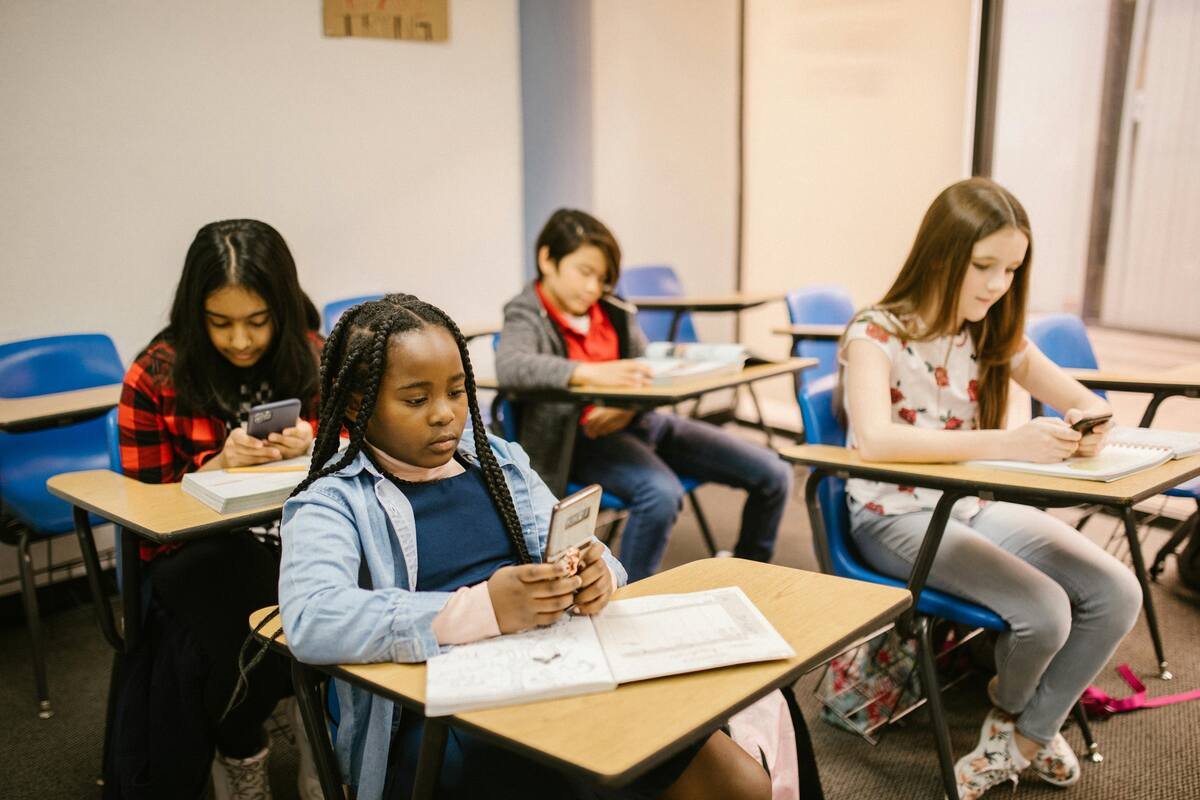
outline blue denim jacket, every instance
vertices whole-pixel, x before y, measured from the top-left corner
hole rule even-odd
[[[292,654],[303,663],[421,662],[440,652],[431,624],[452,593],[410,591],[418,576],[418,556],[412,507],[400,489],[381,475],[365,456],[360,453],[350,465],[316,482],[284,505],[279,595],[282,623]],[[335,683],[341,713],[335,747],[343,777],[356,787],[359,800],[373,800],[382,796],[395,710],[394,703],[340,681]],[[542,559],[554,497],[534,470],[520,445],[489,436],[492,449],[508,484],[530,554],[536,561]],[[468,461],[477,463],[473,436],[468,427],[457,450]],[[619,584],[626,582],[626,571],[607,549],[604,556]],[[360,589],[360,568],[364,560],[373,590]]]

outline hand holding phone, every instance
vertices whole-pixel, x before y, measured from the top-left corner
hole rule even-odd
[[[1084,435],[1091,433],[1093,429],[1109,421],[1112,417],[1112,413],[1109,412],[1096,415],[1082,417],[1071,425],[1072,429]]]
[[[545,563],[551,563],[563,558],[569,559],[569,575],[574,575],[579,569],[582,548],[593,539],[602,491],[598,484],[591,484],[557,503],[552,511],[546,549]]]

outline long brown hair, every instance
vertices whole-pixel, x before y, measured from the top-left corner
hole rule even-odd
[[[906,261],[888,292],[873,308],[885,311],[908,324],[908,329],[890,332],[910,340],[925,341],[956,332],[959,295],[975,242],[1007,227],[1022,232],[1029,242],[1024,259],[1009,289],[988,311],[983,320],[964,324],[973,341],[979,368],[979,423],[981,428],[1003,428],[1007,402],[1011,362],[1024,340],[1025,315],[1033,252],[1033,243],[1027,214],[1017,199],[1008,191],[990,179],[975,177],[952,184],[938,195],[925,214]],[[919,320],[921,328],[912,327]]]

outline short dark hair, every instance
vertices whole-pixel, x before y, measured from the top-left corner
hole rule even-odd
[[[573,209],[560,208],[552,214],[540,232],[535,245],[535,259],[543,247],[548,248],[549,258],[556,264],[564,257],[586,245],[596,246],[604,255],[607,263],[605,285],[610,290],[615,286],[619,278],[621,258],[620,247],[611,231],[600,221],[586,212]]]
[[[308,333],[319,328],[319,313],[299,284],[295,262],[282,236],[271,226],[258,220],[240,219],[209,223],[201,228],[190,245],[170,313],[169,324],[159,335],[176,350],[172,378],[181,406],[192,411],[200,411],[228,419],[237,414],[242,373],[215,350],[205,323],[205,302],[209,295],[227,286],[240,286],[259,294],[266,304],[273,324],[272,342],[259,363],[250,368],[269,383],[276,398],[300,398],[306,415],[317,388],[318,374],[317,357]]]

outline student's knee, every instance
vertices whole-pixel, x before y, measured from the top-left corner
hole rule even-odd
[[[1136,624],[1143,604],[1143,595],[1141,587],[1132,571],[1119,564],[1115,564],[1113,569],[1108,572],[1102,580],[1097,581],[1096,589],[1098,593],[1100,604],[1099,612],[1111,623],[1114,629],[1119,629],[1122,636]]]
[[[1043,587],[1042,591],[1028,595],[1035,601],[1030,617],[1026,622],[1028,640],[1032,645],[1049,654],[1057,653],[1065,643],[1071,631],[1072,615],[1070,599],[1061,587],[1054,585],[1050,587]]]
[[[771,800],[772,788],[770,777],[760,764],[738,745],[723,733],[718,732],[711,736],[678,780],[661,795],[662,800],[673,800],[685,798],[693,800]]]
[[[635,496],[633,504],[633,512],[652,518],[669,522],[674,520],[681,511],[684,497],[686,493],[681,483],[673,473],[665,472],[656,472],[646,477]]]
[[[774,457],[765,460],[759,470],[760,476],[756,490],[763,495],[775,499],[786,499],[790,494],[792,488],[794,471],[791,465],[780,458]]]

